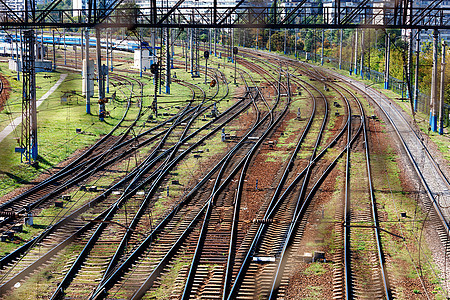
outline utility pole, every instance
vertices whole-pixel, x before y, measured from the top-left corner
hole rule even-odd
[[[360,74],[362,79],[364,79],[364,37],[365,33],[363,28],[362,30],[361,39],[361,48],[360,65]]]
[[[174,69],[174,67],[173,62],[175,53],[174,49],[175,41],[175,34],[174,36],[173,31],[172,29],[168,29],[170,30],[171,49],[170,64],[170,68],[173,69]]]
[[[208,83],[207,82],[207,77],[208,65],[209,51],[204,51],[204,57],[206,61],[205,66],[205,79],[204,84]]]
[[[66,36],[65,27],[63,30],[63,38],[64,54],[64,64],[65,66],[67,61],[66,58],[66,45],[65,34]]]
[[[236,86],[236,75],[237,77],[236,70],[236,59],[238,51],[238,48],[237,47],[233,47],[234,64],[234,83]]]
[[[316,64],[316,53],[317,55],[316,51],[317,53],[316,49],[317,51],[316,46],[317,46],[316,41],[316,31],[314,28],[313,35],[313,39],[314,55],[314,61]]]
[[[21,40],[22,31],[20,29],[20,35],[18,35],[18,31],[16,28],[15,33],[16,40],[15,38],[16,50],[16,57],[17,75],[17,81],[20,81],[20,62],[22,59],[22,57],[19,57],[19,40]],[[15,41],[12,41],[12,45],[14,42]]]
[[[22,122],[21,147],[25,152],[26,160],[31,164],[35,164],[38,156],[37,125],[36,93],[35,64],[35,36],[33,30],[25,30],[23,36],[24,42],[23,40],[22,69],[23,84],[22,103]]]
[[[294,55],[296,59],[297,57],[297,29],[295,29],[295,34],[294,49],[295,47],[294,51],[295,53]]]
[[[106,70],[109,70],[109,52],[110,54],[109,47],[109,38],[111,37],[110,30],[111,29],[106,29]],[[109,93],[109,72],[107,72],[106,75],[106,93],[110,94]]]
[[[438,69],[437,65],[438,57],[438,31],[435,29],[433,33],[433,61],[432,72],[431,89],[431,93],[430,116],[430,122],[431,130],[435,132],[437,131],[437,77]]]
[[[113,72],[113,37],[112,30],[111,28],[110,35],[111,33],[111,38],[110,53],[110,71]]]
[[[42,27],[41,32],[41,49],[40,47],[41,58],[42,62],[44,59],[44,51],[45,53],[44,48],[44,31]]]
[[[415,76],[415,87],[414,94],[415,92],[414,99],[414,109],[416,113],[417,111],[418,107],[418,95],[419,91],[418,82],[419,69],[420,49],[420,30],[418,30],[416,34],[416,57]]]
[[[256,49],[258,49],[259,43],[259,28],[257,29],[256,42]]]
[[[230,52],[233,51],[235,43],[234,36],[234,28],[232,28],[231,31],[231,39]],[[232,55],[231,54],[232,60],[233,63],[234,61],[234,57],[233,53],[231,53]]]
[[[284,35],[284,52],[285,56],[287,52],[286,48],[287,44],[287,28],[285,28]]]
[[[98,83],[98,94],[99,100],[98,98],[99,108],[99,120],[103,122],[105,115],[106,111],[105,106],[105,79],[101,56],[101,42],[100,44],[101,36],[101,32],[99,28],[96,28],[96,51],[97,61]]]
[[[324,29],[322,29],[322,33],[321,37],[322,41],[321,54],[321,64],[323,67],[324,61]]]
[[[96,58],[97,62],[98,82],[98,93],[99,101],[104,98],[104,94],[103,83],[104,85],[103,78],[102,69],[101,50],[101,46],[100,41],[101,37],[101,33],[99,28],[95,28],[96,38]]]
[[[340,29],[340,44],[339,48],[340,46],[339,55],[339,69],[342,69],[342,51],[343,35],[343,29]]]
[[[83,62],[84,58],[84,35],[82,30],[81,35],[81,39],[80,37],[81,43],[80,51],[81,53],[81,62]]]
[[[169,28],[166,28],[166,41],[165,45],[166,49],[166,76],[165,80],[166,88],[166,94],[170,94],[170,83],[171,77],[170,70],[171,66],[170,62],[171,58],[170,51],[170,33]]]
[[[214,35],[214,55],[217,56],[217,47],[216,49],[217,43],[217,29],[215,28],[213,29]]]
[[[156,41],[155,39],[156,33],[154,29],[152,29],[151,34],[151,49],[152,53],[151,54],[150,65],[151,65],[157,62],[152,59],[155,58],[156,58]],[[186,55],[187,57],[187,52]]]
[[[351,57],[349,65],[349,73],[351,77],[353,70],[353,59],[354,51],[350,51],[351,53]],[[353,43],[354,37],[352,37],[352,39],[351,46]]]
[[[90,73],[89,60],[89,29],[86,28],[85,35],[85,64],[84,73],[85,81],[86,101],[86,112],[87,114],[91,114],[90,105],[90,82],[89,77]]]
[[[139,75],[141,79],[142,77],[142,61],[143,57],[142,38],[142,28],[140,28],[139,33],[139,65]]]
[[[408,77],[407,80],[407,82],[412,82],[412,75],[411,77],[412,71],[412,66],[413,46],[413,30],[411,29],[406,32],[410,34],[407,35],[408,47],[408,53],[407,68],[407,72],[406,76]],[[408,99],[410,97],[409,92],[409,90],[407,90],[407,95]]]
[[[189,43],[190,53],[190,71],[192,77],[194,74],[194,33],[195,29],[194,28],[190,28],[190,39]]]
[[[53,71],[57,70],[56,69],[56,56],[55,41],[55,34],[54,30],[52,30],[53,48]]]
[[[445,98],[444,100],[445,94],[445,69],[446,61],[445,63],[446,51],[446,46],[445,41],[442,41],[442,51],[441,72],[441,76],[440,91],[440,95],[439,116],[439,134],[441,135],[443,134],[444,106]]]
[[[188,69],[188,46],[190,35],[190,29],[186,29],[188,30],[186,36],[185,40],[184,41],[185,49],[184,53],[185,57],[185,70],[187,73]]]
[[[358,29],[356,29],[355,32],[355,39],[354,60],[354,74],[357,75],[358,75],[357,61],[358,59]]]
[[[389,82],[390,64],[390,34],[387,34],[386,37],[386,43],[385,62],[385,80],[384,87],[385,89],[389,89]]]

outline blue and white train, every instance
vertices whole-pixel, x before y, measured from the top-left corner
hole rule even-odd
[[[0,33],[0,55],[5,56],[11,56],[12,51],[15,56],[16,50],[16,42],[19,42],[19,36],[12,34]],[[65,38],[58,36],[53,37],[52,35],[44,35],[43,40],[44,44],[51,45],[55,44],[60,45],[73,46],[81,46],[81,37],[71,36],[66,36]],[[135,41],[124,41],[113,39],[112,42],[112,46],[114,50],[119,50],[132,52],[138,48],[139,44]],[[89,44],[92,48],[96,46],[96,37],[89,37]],[[36,35],[37,43],[41,43],[42,35]],[[102,40],[101,43],[101,47],[106,48],[106,41]]]

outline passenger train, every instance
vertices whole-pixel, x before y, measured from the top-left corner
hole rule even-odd
[[[19,37],[13,34],[8,35],[5,33],[0,33],[0,56],[11,56],[11,52],[14,52],[14,56],[16,53],[16,42],[20,42]],[[71,46],[81,46],[81,37],[70,36],[66,36],[64,42],[64,38],[59,36],[55,36],[53,40],[53,36],[44,35],[43,40],[44,44],[51,45],[54,43],[58,45],[62,45]],[[114,50],[119,50],[132,52],[139,47],[139,43],[135,41],[123,41],[112,39],[112,46]],[[90,47],[96,47],[96,38],[90,37],[89,42]],[[36,35],[37,43],[41,43],[42,37],[41,35]],[[101,43],[101,47],[104,48],[106,47],[106,41],[102,39]],[[148,46],[143,45],[144,47],[148,49]],[[144,42],[143,44],[148,44]]]

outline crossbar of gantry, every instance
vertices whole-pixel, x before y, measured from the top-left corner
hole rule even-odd
[[[450,29],[450,8],[442,7],[438,4],[442,1],[434,1],[427,7],[375,7],[373,1],[365,1],[366,6],[348,7],[326,7],[320,8],[309,5],[302,1],[295,7],[289,9],[278,6],[268,6],[262,7],[250,6],[242,1],[235,6],[225,7],[208,7],[204,6],[190,7],[182,7],[183,1],[181,0],[175,6],[150,8],[124,8],[111,6],[107,8],[91,8],[83,10],[35,10],[33,19],[24,12],[7,10],[0,11],[0,28],[47,27],[125,27],[130,29],[141,27],[163,28],[167,27],[176,28],[269,28],[273,29],[286,28],[331,28],[340,29],[355,28],[400,29]],[[121,3],[117,0],[116,5]]]

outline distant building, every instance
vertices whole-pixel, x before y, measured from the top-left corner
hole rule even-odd
[[[208,10],[213,7],[213,0],[185,0],[180,6],[180,8],[184,8],[183,12],[186,12],[185,8],[191,8],[195,18],[204,17],[199,15],[199,12],[203,14],[205,10]],[[166,7],[171,7],[175,6],[178,0],[156,0],[156,4],[157,8]],[[240,0],[217,0],[217,7],[234,7]],[[150,0],[136,0],[135,3],[142,9],[143,9],[145,14],[150,11],[146,11],[150,8]],[[201,11],[197,11],[194,9],[201,9]]]
[[[79,17],[81,13],[81,11],[79,11],[87,8],[87,0],[73,0],[72,4],[73,6],[73,17]]]
[[[421,43],[424,42],[432,42],[433,38],[433,33],[432,29],[427,31],[421,31],[420,35],[420,39]],[[450,42],[450,30],[439,30],[439,39],[445,41],[448,45]],[[415,5],[417,5],[420,7],[424,8],[435,2],[436,1],[422,0],[419,0],[415,1]],[[449,9],[450,7],[450,1],[446,0],[448,1],[442,1],[438,7],[440,8],[444,8]],[[448,23],[450,20],[450,14],[444,14],[443,19],[444,22]],[[428,20],[427,16],[425,16],[424,21]]]
[[[15,11],[24,11],[25,9],[25,0],[4,0],[5,4],[12,10]],[[35,4],[46,4],[46,3],[51,0],[35,0]],[[0,10],[5,10],[6,8],[1,2],[0,5]]]
[[[16,11],[24,11],[25,9],[25,1],[23,0],[6,0],[5,2],[6,4],[11,10]]]

